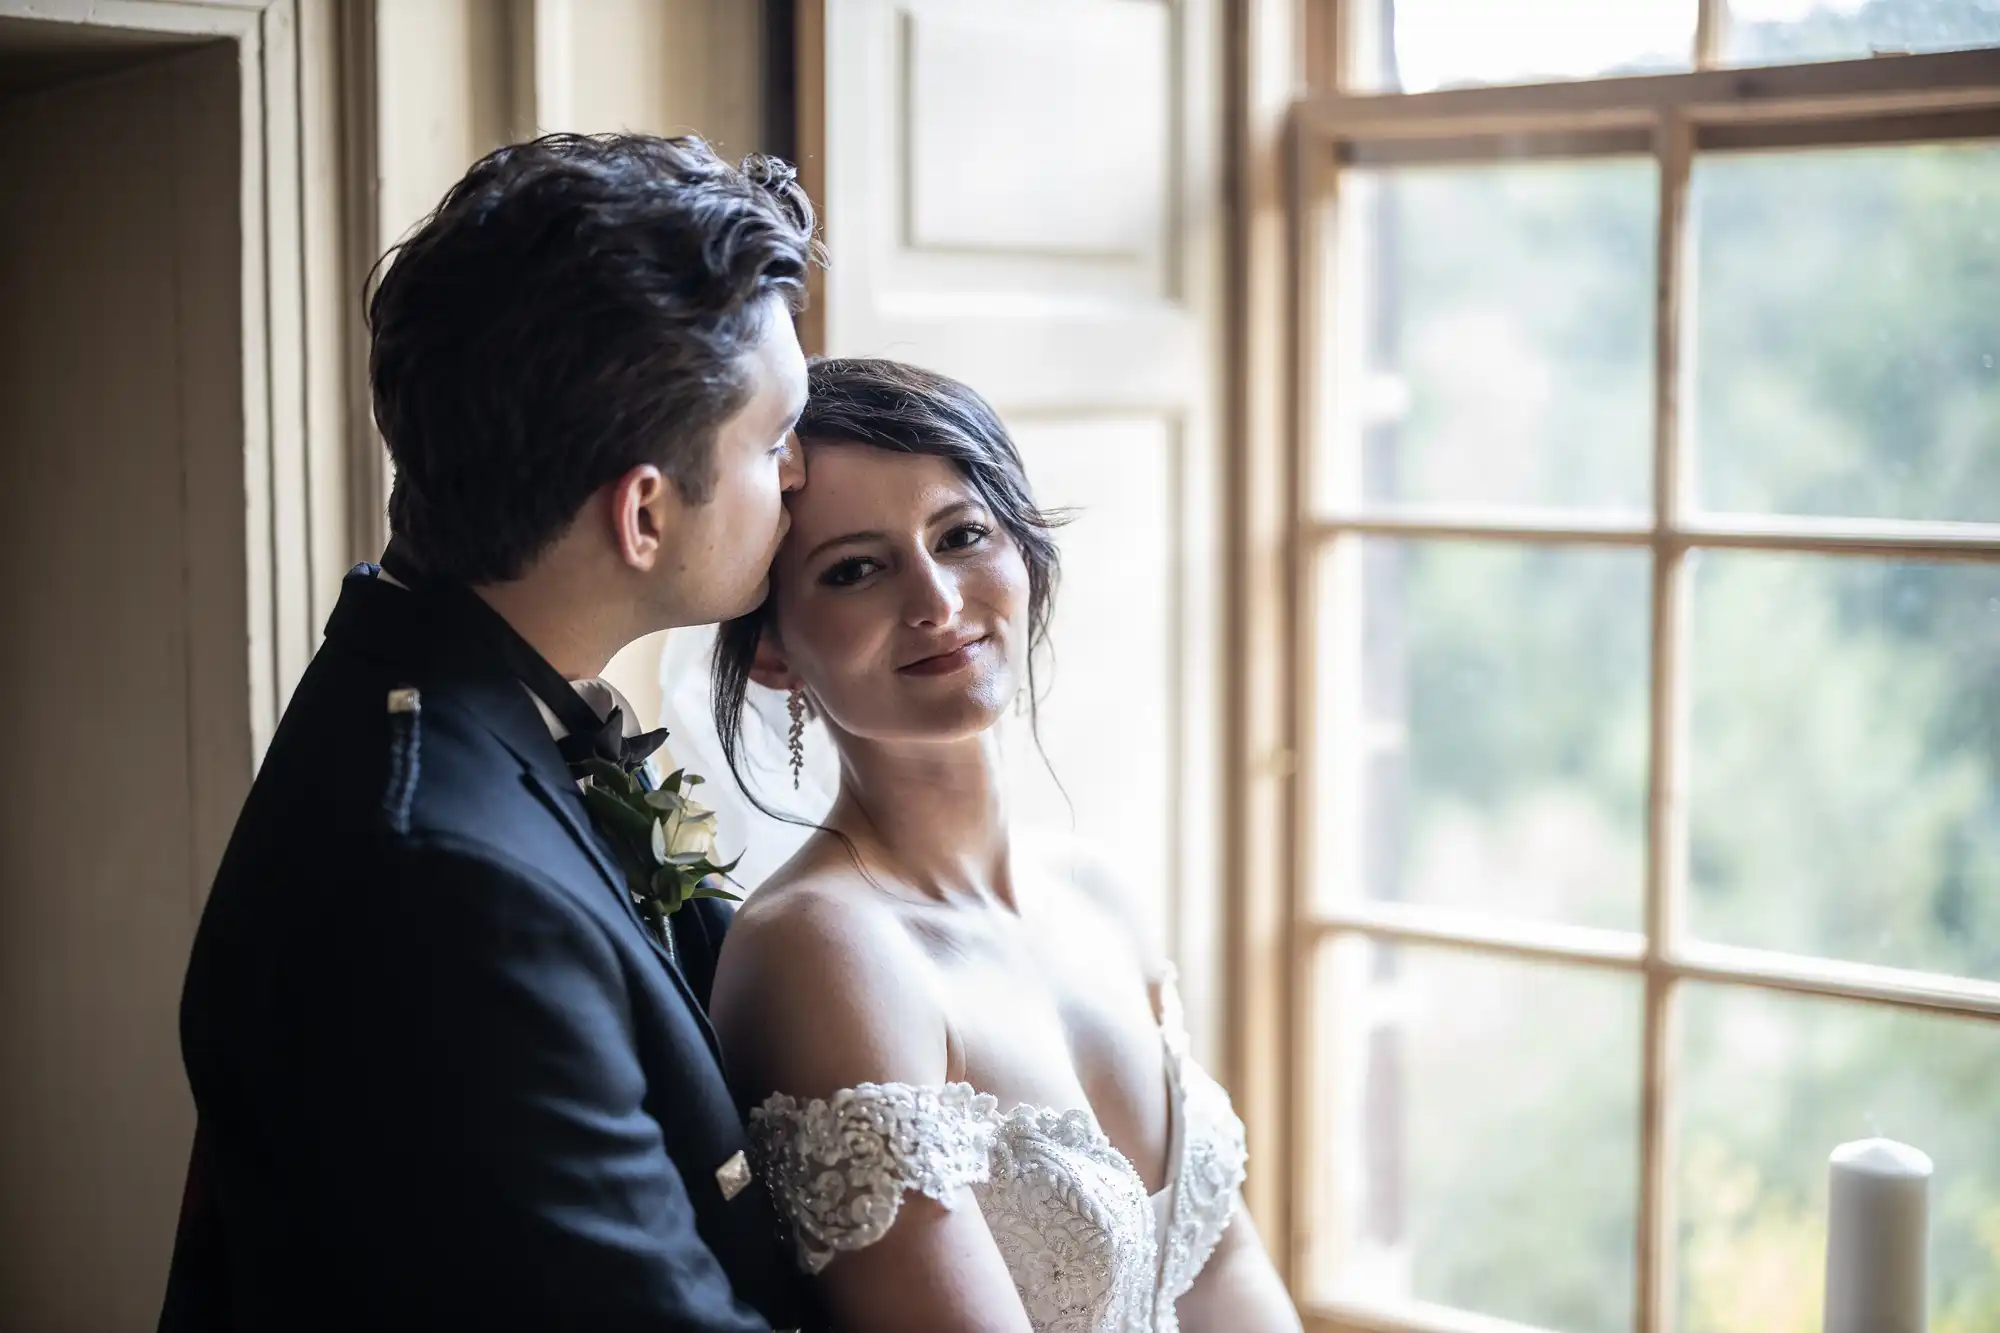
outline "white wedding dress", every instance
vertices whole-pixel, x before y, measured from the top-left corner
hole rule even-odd
[[[752,1113],[752,1138],[774,1196],[793,1227],[802,1266],[815,1273],[841,1252],[865,1247],[886,1235],[908,1190],[950,1205],[961,1186],[971,1185],[1036,1333],[1171,1333],[1178,1328],[1174,1302],[1192,1285],[1233,1215],[1246,1166],[1245,1133],[1225,1091],[1190,1057],[1173,979],[1160,982],[1160,1011],[1172,1126],[1167,1185],[1150,1198],[1136,1168],[1112,1146],[1089,1111],[1020,1106],[1006,1111],[969,1085],[864,1084],[810,1104],[775,1094]]]

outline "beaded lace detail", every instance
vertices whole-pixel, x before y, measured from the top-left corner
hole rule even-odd
[[[961,1187],[970,1185],[1037,1333],[1176,1333],[1175,1301],[1193,1284],[1233,1215],[1247,1159],[1243,1128],[1225,1092],[1191,1059],[1170,978],[1162,987],[1162,1028],[1174,1115],[1181,1125],[1163,1224],[1137,1170],[1108,1140],[1090,1111],[1019,1106],[1002,1113],[995,1099],[961,1082],[933,1088],[871,1082],[807,1104],[777,1093],[751,1113],[752,1138],[774,1195],[793,1226],[801,1267],[817,1273],[840,1252],[864,1248],[885,1236],[910,1190],[950,1207]]]
[[[1174,1302],[1191,1287],[1232,1219],[1248,1162],[1245,1129],[1226,1092],[1190,1054],[1177,989],[1170,975],[1161,986],[1162,1030],[1176,1114],[1183,1119],[1182,1145],[1174,1166],[1167,1223],[1160,1239],[1162,1258],[1150,1333],[1175,1333],[1179,1326]]]
[[[988,1180],[997,1119],[995,1099],[960,1083],[935,1088],[868,1083],[804,1104],[777,1093],[750,1114],[756,1147],[794,1228],[802,1267],[818,1273],[838,1251],[858,1249],[877,1242],[893,1224],[905,1192],[915,1190],[949,1207],[959,1186]]]

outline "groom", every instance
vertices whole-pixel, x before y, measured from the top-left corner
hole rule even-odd
[[[624,644],[659,628],[727,619],[756,605],[786,520],[780,497],[805,481],[791,429],[805,401],[805,365],[792,327],[813,249],[811,207],[781,162],[725,166],[697,139],[553,137],[496,152],[475,166],[395,257],[369,307],[374,413],[395,465],[389,553],[348,575],[322,647],[299,684],[242,813],[201,922],[183,995],[181,1038],[200,1123],[163,1329],[571,1329],[745,1333],[812,1322],[723,1078],[704,1006],[727,916],[708,900],[687,904],[658,932],[636,913],[614,846],[594,830],[574,778],[585,762],[637,766],[651,744],[588,682]]]

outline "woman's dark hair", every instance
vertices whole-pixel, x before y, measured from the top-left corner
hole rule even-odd
[[[744,357],[767,332],[774,296],[792,313],[804,303],[808,266],[817,256],[812,208],[787,163],[757,156],[730,167],[697,137],[553,135],[493,152],[474,165],[419,228],[396,249],[368,305],[373,412],[395,466],[389,525],[420,562],[439,574],[472,584],[510,580],[566,529],[591,493],[641,463],[658,465],[692,504],[711,494],[715,432],[750,393]]]
[[[1023,555],[1029,578],[1028,688],[1031,725],[1036,716],[1035,656],[1046,640],[1053,597],[1059,580],[1059,556],[1053,533],[1065,516],[1036,507],[1017,447],[991,406],[974,390],[955,380],[908,364],[873,358],[824,358],[810,363],[808,402],[795,430],[801,443],[858,443],[896,452],[942,458],[955,466]],[[755,650],[769,623],[771,597],[757,609],[721,626],[713,657],[712,708],[722,750],[739,787],[758,808],[775,815],[748,786],[741,767],[742,719]]]

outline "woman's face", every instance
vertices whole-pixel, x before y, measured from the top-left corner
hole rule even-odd
[[[954,740],[991,727],[1019,689],[1027,656],[1029,579],[1021,552],[963,475],[947,460],[844,443],[813,443],[810,448],[810,485],[786,498],[793,522],[773,567],[771,642],[832,726],[852,736],[880,740]]]

